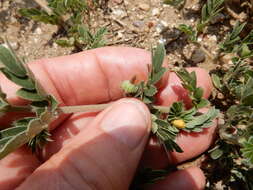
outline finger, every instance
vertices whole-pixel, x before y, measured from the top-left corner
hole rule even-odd
[[[169,176],[162,180],[154,184],[149,186],[147,189],[150,190],[174,190],[178,189],[183,190],[201,190],[205,188],[205,177],[202,171],[197,167],[192,167],[182,170],[180,170],[169,175]]]
[[[46,161],[47,160],[54,154],[61,150],[63,147],[70,143],[73,138],[81,131],[88,127],[90,122],[92,122],[97,115],[99,113],[78,113],[74,114],[65,121],[61,126],[57,128],[51,133],[52,135],[51,140],[52,138],[52,142],[48,142],[44,148],[43,149],[41,155],[41,159]]]
[[[40,164],[40,163],[34,155],[27,148],[23,147],[1,160],[0,161],[0,184],[1,190],[12,190],[27,178]]]
[[[106,47],[83,52],[73,55],[41,60],[30,63],[29,66],[36,78],[38,80],[48,93],[54,95],[61,104],[62,105],[72,105],[93,104],[111,101],[123,97],[123,92],[120,87],[123,80],[129,80],[136,75],[137,81],[144,80],[148,77],[148,70],[147,65],[151,63],[151,53],[144,50],[135,48],[119,47]],[[10,101],[16,104],[25,103],[14,94],[18,87],[8,80],[2,75],[0,75],[0,82],[3,87],[3,91],[7,93]],[[163,83],[167,82],[167,73],[159,85],[160,88]],[[0,124],[4,121],[0,120]]]
[[[89,125],[86,129],[81,131],[73,140],[59,152],[53,156],[44,164],[35,171],[17,190],[30,189],[43,189],[46,185],[48,190],[59,189],[90,189],[127,189],[134,174],[138,163],[148,138],[150,129],[150,113],[146,106],[142,103],[134,99],[124,99],[119,101],[100,113]],[[81,118],[79,118],[80,122],[73,122],[73,125],[82,125]]]

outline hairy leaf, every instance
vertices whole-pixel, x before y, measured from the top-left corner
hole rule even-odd
[[[10,80],[20,86],[26,89],[34,90],[35,89],[35,85],[33,81],[26,76],[24,77],[19,77],[13,74],[8,70],[4,68],[1,68],[2,73]]]
[[[243,154],[244,158],[246,158],[252,165],[253,163],[253,137],[251,136],[247,141],[243,143],[243,148],[241,150]]]
[[[26,71],[24,67],[23,67],[21,62],[17,58],[13,52],[9,49],[5,48],[4,46],[0,45],[0,61],[6,68],[7,69],[13,74],[17,76],[24,77],[26,76]]]

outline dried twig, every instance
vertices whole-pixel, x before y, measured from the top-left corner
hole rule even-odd
[[[39,5],[50,15],[54,12],[47,6],[48,2],[45,0],[33,0]]]

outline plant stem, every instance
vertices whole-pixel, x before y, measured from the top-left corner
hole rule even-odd
[[[29,106],[10,106],[7,110],[7,112],[31,112],[31,109],[33,109]]]
[[[67,106],[59,107],[58,110],[63,113],[68,113],[85,112],[92,112],[101,111],[105,109],[111,105],[112,104],[98,104],[94,105],[88,105],[72,106]]]
[[[94,112],[101,111],[105,109],[111,105],[111,103],[107,103],[109,104],[103,104],[89,105],[73,106],[67,106],[59,107],[58,110],[59,112],[64,113],[68,113],[85,112]],[[157,109],[163,113],[168,113],[170,109],[170,107],[166,106],[152,106]]]

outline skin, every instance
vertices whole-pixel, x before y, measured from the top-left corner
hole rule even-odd
[[[121,47],[105,47],[68,56],[39,60],[29,64],[29,67],[47,92],[53,94],[62,105],[81,105],[103,103],[115,101],[110,107],[99,113],[77,113],[62,116],[50,126],[54,142],[47,145],[39,158],[34,155],[24,146],[0,161],[0,186],[2,190],[19,190],[34,189],[63,190],[100,189],[121,190],[128,189],[138,166],[143,165],[147,167],[162,168],[172,164],[176,164],[197,156],[208,149],[214,137],[216,124],[203,132],[196,134],[181,133],[177,140],[185,153],[165,153],[154,138],[149,140],[150,128],[150,114],[146,106],[141,102],[135,99],[123,98],[123,94],[119,87],[122,81],[131,79],[133,76],[137,76],[137,80],[145,80],[147,76],[147,64],[150,64],[150,53],[141,49]],[[203,173],[197,166],[183,170],[177,171],[154,185],[147,186],[146,189],[172,190],[176,189],[199,190],[205,187],[205,178]],[[179,79],[172,73],[166,73],[159,85],[158,105],[171,105],[173,101],[184,100],[189,108],[187,92],[182,89]],[[17,105],[23,105],[27,103],[15,96],[15,92],[18,87],[9,81],[1,74],[0,81],[3,91],[7,93],[10,102]],[[210,95],[212,88],[210,77],[205,70],[198,68],[190,68],[197,72],[198,86],[204,87],[204,94],[206,98]],[[26,114],[17,115],[16,113],[12,113],[5,117],[0,119],[0,125],[7,125],[10,121]]]

